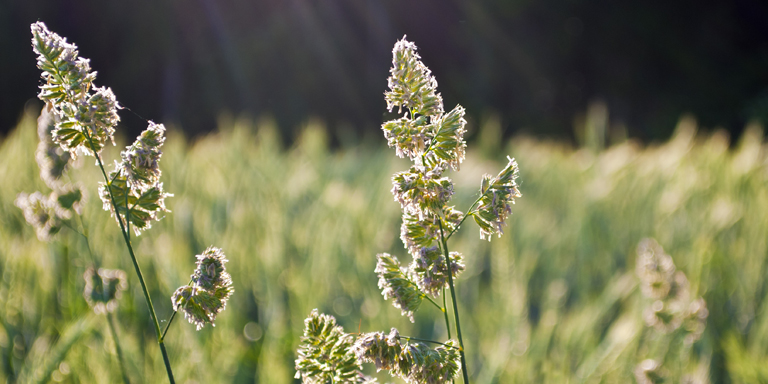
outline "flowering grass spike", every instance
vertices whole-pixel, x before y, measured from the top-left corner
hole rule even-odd
[[[448,287],[447,268],[446,270],[445,258],[437,246],[421,248],[420,252],[414,259],[410,267],[409,267],[420,290],[435,297],[437,297],[443,289]],[[463,260],[463,255],[457,252],[450,252],[451,266],[451,272],[456,279],[465,268]]]
[[[42,108],[40,117],[38,119],[38,136],[40,140],[35,155],[36,161],[40,169],[40,175],[42,179],[48,187],[55,190],[64,184],[62,178],[71,165],[71,156],[69,152],[65,151],[57,144],[53,140],[52,133],[55,129],[56,123],[56,118],[49,107]]]
[[[403,315],[408,317],[414,323],[413,313],[420,307],[424,295],[418,288],[417,284],[407,276],[412,273],[409,269],[401,267],[399,260],[394,256],[385,253],[377,254],[377,265],[375,271],[379,277],[378,285],[385,299],[393,299],[393,304],[396,308],[401,309]]]
[[[225,263],[228,261],[222,251],[218,248],[211,246],[202,254],[197,256],[197,262],[195,271],[191,276],[191,283],[178,288],[171,297],[174,311],[182,311],[189,322],[195,325],[197,330],[202,329],[207,322],[213,326],[217,315],[225,309],[227,302],[234,291],[233,284],[230,275],[226,272]]]
[[[389,147],[394,148],[397,156],[410,159],[414,164],[407,170],[393,175],[391,193],[402,209],[401,240],[413,260],[404,267],[396,256],[379,252],[375,270],[382,295],[414,323],[414,315],[425,299],[438,309],[444,317],[448,338],[451,338],[451,322],[448,316],[446,289],[450,289],[455,328],[459,343],[452,340],[442,343],[430,340],[417,339],[441,345],[433,349],[422,343],[410,342],[416,338],[402,337],[395,328],[387,335],[381,332],[361,334],[355,342],[353,349],[358,361],[375,364],[377,370],[387,370],[392,376],[402,378],[408,383],[446,383],[452,381],[461,369],[465,384],[469,383],[454,283],[465,267],[463,254],[449,251],[447,242],[468,216],[474,216],[481,229],[481,239],[495,233],[501,234],[501,228],[510,213],[514,199],[521,196],[515,180],[518,176],[517,163],[512,159],[497,177],[485,176],[478,200],[464,213],[449,205],[454,189],[453,181],[443,175],[449,168],[457,172],[465,159],[466,143],[463,138],[466,131],[465,109],[459,105],[445,114],[442,97],[437,91],[437,82],[416,51],[416,45],[403,38],[394,45],[392,66],[385,97],[390,113],[396,107],[400,116],[381,125]],[[297,377],[304,377],[306,370],[297,361]],[[443,306],[433,301],[443,292]],[[307,322],[311,322],[318,315],[314,312]],[[299,352],[301,357],[306,345],[302,345]],[[401,344],[401,338],[409,341]]]
[[[115,162],[114,169],[109,175],[109,181],[100,183],[99,195],[103,203],[104,210],[109,210],[115,218],[115,205],[112,201],[113,197],[117,203],[117,208],[121,216],[127,217],[129,222],[133,224],[134,230],[138,236],[142,230],[150,229],[152,220],[160,220],[163,212],[170,212],[165,205],[165,198],[173,196],[163,190],[163,185],[159,180],[161,173],[158,163],[162,154],[160,147],[164,144],[165,126],[150,121],[147,129],[129,146],[121,154],[122,162]]]
[[[363,375],[361,364],[352,351],[353,337],[345,332],[342,327],[336,324],[336,319],[332,316],[319,313],[315,308],[304,322],[305,326],[298,353],[298,357],[295,362],[296,373],[295,378],[300,379],[306,384],[347,383],[375,383],[376,380]]]
[[[651,304],[646,307],[643,314],[646,324],[661,334],[669,334],[671,340],[683,340],[682,349],[690,348],[693,343],[700,339],[706,327],[706,321],[708,314],[706,303],[703,298],[692,299],[690,287],[686,275],[681,271],[676,271],[674,261],[654,239],[642,239],[637,248],[636,273],[640,280],[641,291],[644,296],[652,300]],[[651,359],[644,360],[635,368],[635,375],[638,383],[658,383],[665,382],[666,371],[662,366],[670,352],[666,352],[659,361]]]
[[[675,271],[675,267],[672,257],[665,253],[661,246],[654,239],[644,239],[638,244],[637,251],[636,272],[641,282],[641,289],[644,296],[654,300],[646,309],[644,315],[646,324],[662,332],[667,333],[682,329],[686,334],[685,342],[690,344],[699,339],[705,328],[708,315],[706,303],[703,298],[692,299],[689,285],[686,275],[681,271]]]
[[[103,314],[109,312],[113,312],[117,307],[117,301],[121,296],[122,292],[127,288],[127,281],[125,272],[121,270],[112,270],[100,268],[96,270],[93,268],[88,268],[84,274],[86,285],[84,291],[84,296],[89,306],[98,314]]]
[[[64,221],[70,218],[70,213],[58,204],[57,196],[54,191],[50,195],[45,195],[40,192],[35,192],[31,194],[19,193],[15,201],[15,205],[21,209],[27,222],[35,228],[39,240],[44,241],[48,241],[61,230]]]
[[[433,349],[422,343],[416,342],[409,342],[401,343],[401,337],[397,329],[392,328],[389,334],[378,332],[367,333],[360,336],[353,346],[353,350],[359,361],[375,364],[377,371],[388,370],[394,376],[401,378],[410,384],[428,383],[433,384],[446,383],[452,380],[460,368],[459,355],[455,342],[451,340]]]
[[[486,239],[490,241],[493,234],[497,234],[500,237],[503,233],[503,227],[508,217],[512,212],[511,205],[515,204],[515,199],[522,196],[517,185],[516,180],[519,176],[519,170],[516,162],[513,158],[508,158],[509,161],[506,167],[495,177],[487,174],[483,176],[481,184],[481,197],[478,210],[473,216],[480,229],[480,235],[481,239]]]
[[[52,131],[53,141],[69,152],[74,159],[79,153],[91,155],[99,153],[109,140],[114,144],[114,131],[119,119],[117,111],[120,107],[111,89],[104,87],[96,87],[92,84],[96,77],[96,72],[92,72],[88,59],[80,57],[76,45],[69,43],[59,35],[48,30],[44,23],[38,22],[31,25],[33,37],[32,42],[34,51],[38,54],[37,63],[38,68],[43,71],[41,76],[46,83],[40,86],[41,91],[38,97],[49,105],[56,117],[55,129]]]

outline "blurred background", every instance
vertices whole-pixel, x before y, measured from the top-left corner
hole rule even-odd
[[[520,132],[575,141],[574,129],[592,101],[604,101],[617,134],[648,140],[668,139],[680,115],[691,112],[706,129],[721,127],[737,136],[750,119],[768,119],[768,2],[739,0],[704,4],[693,0],[624,2],[571,0],[519,1],[357,0],[310,1],[306,0],[176,0],[113,2],[90,0],[38,1],[2,0],[0,10],[0,132],[6,132],[16,124],[24,103],[35,95],[39,77],[30,45],[29,24],[39,20],[79,45],[81,53],[100,72],[96,83],[112,87],[119,100],[144,118],[176,123],[190,135],[213,131],[221,111],[274,116],[284,139],[294,139],[302,122],[311,115],[329,123],[332,143],[377,133],[385,111],[383,98],[393,43],[405,34],[418,45],[426,64],[434,71],[447,104],[466,106],[471,122],[478,123],[485,115],[498,114],[504,136]],[[136,133],[144,126],[134,127],[128,119],[125,124]],[[470,124],[471,135],[478,124]]]
[[[144,298],[116,225],[98,199],[99,171],[87,157],[69,172],[67,181],[81,184],[88,195],[81,216],[90,240],[66,227],[50,242],[41,241],[14,203],[19,193],[48,192],[36,163],[39,74],[30,45],[29,23],[40,20],[75,44],[99,74],[97,84],[112,87],[124,109],[115,145],[103,153],[109,165],[151,119],[169,126],[161,167],[171,213],[133,241],[161,322],[171,317],[170,293],[188,282],[197,255],[212,244],[225,250],[236,291],[215,324],[200,331],[178,317],[165,339],[178,383],[294,383],[294,361],[305,318],[314,307],[335,317],[347,332],[386,331],[395,326],[405,335],[442,340],[446,337],[442,314],[425,304],[412,323],[380,295],[374,270],[376,253],[388,252],[410,262],[399,238],[401,213],[391,194],[391,175],[410,166],[386,146],[379,124],[395,115],[387,112],[384,96],[393,43],[405,34],[418,45],[425,64],[433,70],[448,108],[460,103],[468,109],[469,147],[461,172],[447,172],[457,187],[451,204],[464,211],[476,197],[481,175],[501,171],[508,155],[518,159],[522,192],[501,238],[481,242],[476,224],[467,221],[448,245],[466,256],[467,268],[456,283],[471,383],[660,383],[768,383],[768,151],[763,134],[768,108],[768,3],[733,1],[712,5],[690,1],[624,3],[604,1],[214,1],[34,1],[0,0],[0,195],[0,383],[101,383],[122,381],[116,341],[123,347],[127,374],[133,384],[165,382],[165,374]],[[657,302],[641,292],[643,274],[636,271],[638,243],[649,237],[656,239],[686,278],[689,300],[702,297],[708,309],[704,327],[658,327]],[[83,298],[84,270],[94,265],[127,271],[128,287],[115,312],[117,339],[113,338],[105,316],[94,314]]]

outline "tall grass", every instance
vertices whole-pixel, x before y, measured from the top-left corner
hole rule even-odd
[[[465,252],[467,268],[456,288],[462,307],[462,328],[473,383],[550,382],[633,382],[633,369],[668,340],[644,325],[642,310],[650,303],[640,294],[634,270],[635,248],[643,237],[655,237],[689,278],[693,294],[704,296],[710,312],[705,333],[687,354],[663,361],[670,372],[697,373],[715,384],[768,382],[768,305],[768,253],[768,168],[761,130],[752,126],[732,149],[724,133],[697,134],[692,120],[682,120],[670,142],[646,147],[630,141],[597,152],[520,137],[507,142],[501,152],[491,127],[479,127],[486,137],[469,151],[461,173],[450,173],[456,184],[455,205],[469,206],[478,185],[469,175],[494,173],[504,165],[503,153],[513,154],[520,164],[523,195],[508,222],[506,235],[490,243],[479,240],[472,222],[456,235],[454,247]],[[221,118],[218,132],[190,143],[172,130],[164,148],[165,187],[176,194],[167,203],[171,212],[152,231],[133,239],[160,320],[171,316],[169,292],[187,283],[194,256],[212,242],[226,250],[236,292],[215,327],[196,332],[187,322],[177,322],[165,340],[178,383],[293,383],[293,362],[305,315],[313,308],[334,315],[347,330],[364,332],[396,326],[403,334],[434,339],[444,334],[444,319],[434,311],[419,311],[413,325],[380,296],[373,271],[378,251],[403,252],[399,240],[400,208],[391,198],[389,175],[408,165],[390,154],[383,142],[329,151],[325,127],[309,121],[294,146],[283,148],[272,122]],[[0,382],[52,381],[75,383],[120,382],[122,373],[107,321],[97,321],[82,296],[88,256],[82,239],[64,229],[51,244],[39,242],[13,202],[18,192],[42,189],[33,153],[37,144],[35,112],[31,108],[0,146],[0,326]],[[116,312],[116,327],[132,382],[163,382],[166,373],[157,348],[144,348],[156,341],[138,281],[132,278]],[[93,247],[105,267],[131,270],[112,219],[103,213],[94,187],[83,210]],[[87,166],[69,172],[87,186],[96,186],[98,168]],[[117,144],[106,157],[116,158]]]

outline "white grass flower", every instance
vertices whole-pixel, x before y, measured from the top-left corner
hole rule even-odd
[[[390,147],[395,147],[398,157],[408,157],[418,164],[433,168],[446,164],[457,171],[465,156],[466,143],[463,138],[466,131],[465,109],[458,105],[450,112],[444,113],[442,96],[436,92],[437,82],[429,70],[420,59],[414,43],[408,41],[404,38],[397,42],[393,50],[393,60],[388,83],[390,89],[385,94],[389,112],[398,107],[398,113],[402,113],[402,107],[406,108],[408,113],[401,118],[389,121],[381,126]]]
[[[233,283],[230,276],[226,271],[225,264],[227,260],[221,249],[211,246],[202,254],[196,256],[197,260],[196,268],[191,277],[192,281],[190,285],[182,286],[175,291],[171,298],[174,310],[184,312],[185,318],[199,330],[207,323],[215,326],[214,322],[218,314],[225,310],[227,302],[234,292]]]
[[[414,161],[418,159],[424,152],[427,146],[428,138],[428,133],[432,131],[434,127],[431,125],[427,125],[427,120],[424,116],[414,120],[404,117],[386,122],[382,125],[382,129],[390,147],[395,147],[397,156],[403,158],[407,157]]]
[[[352,349],[358,361],[368,363],[372,363],[376,366],[377,372],[383,370],[398,370],[398,362],[402,349],[399,338],[399,331],[393,327],[387,336],[382,332],[378,332],[364,333],[356,340]]]
[[[194,285],[192,286],[183,286],[177,289],[172,296],[172,302],[174,311],[180,311],[184,313],[185,317],[190,323],[195,325],[198,331],[203,328],[206,323],[210,323],[214,328],[217,315],[223,311],[226,307],[226,301],[233,291],[225,288],[218,288],[214,290],[206,290]]]
[[[508,158],[508,164],[495,178],[487,174],[483,176],[481,184],[481,198],[479,202],[478,210],[473,215],[475,221],[480,227],[480,235],[481,239],[486,239],[490,241],[493,234],[497,234],[500,237],[503,233],[503,228],[509,215],[512,213],[511,206],[515,203],[515,199],[521,197],[516,180],[519,176],[519,170],[516,161],[512,158]]]
[[[115,162],[114,169],[109,175],[109,183],[99,182],[99,195],[102,201],[104,210],[108,210],[118,220],[112,200],[117,204],[120,215],[127,217],[129,222],[133,224],[135,233],[139,235],[142,230],[150,229],[152,220],[160,220],[164,212],[170,212],[165,205],[165,199],[174,195],[163,191],[163,183],[159,182],[161,173],[158,163],[162,154],[160,148],[165,140],[165,129],[163,125],[150,122],[148,128],[136,139],[134,143],[121,152],[121,162]],[[106,188],[108,184],[112,193]]]
[[[162,154],[161,148],[165,141],[165,128],[163,124],[156,124],[150,121],[148,126],[135,141],[132,145],[127,147],[121,154],[122,159],[121,170],[126,176],[129,186],[141,190],[145,190],[158,183],[161,175],[161,171],[158,163]]]
[[[683,325],[684,329],[688,332],[684,340],[687,345],[692,344],[700,338],[706,327],[706,323],[709,312],[707,308],[707,305],[704,299],[700,297],[690,303],[685,313],[685,319]]]
[[[439,296],[442,289],[448,287],[448,276],[446,272],[446,267],[445,258],[438,246],[422,248],[411,264],[409,268],[420,290],[435,297]],[[451,260],[451,272],[455,280],[465,268],[463,255],[457,252],[450,252],[449,256]]]
[[[121,270],[112,270],[100,268],[97,270],[90,268],[85,271],[84,276],[86,283],[84,291],[84,296],[87,303],[97,314],[101,314],[114,311],[117,307],[117,301],[121,296],[122,292],[127,288],[127,281],[125,272]]]
[[[388,80],[389,91],[384,94],[387,102],[387,106],[390,111],[397,106],[400,113],[402,107],[406,107],[414,114],[428,116],[439,115],[443,113],[443,103],[441,95],[436,92],[437,82],[429,70],[421,61],[415,44],[406,40],[405,37],[396,43],[393,49],[393,59]]]
[[[21,209],[26,221],[35,228],[38,239],[42,241],[50,241],[55,234],[59,232],[63,225],[63,221],[67,220],[71,217],[71,213],[67,210],[61,207],[57,200],[58,196],[55,192],[45,195],[37,191],[31,194],[19,193],[15,201],[15,205]]]
[[[403,212],[403,221],[401,227],[401,239],[405,247],[413,257],[417,257],[422,248],[431,246],[439,239],[440,233],[440,227],[438,223],[438,219],[442,221],[444,231],[448,233],[455,229],[464,214],[452,207],[443,207],[441,217],[434,215],[426,215],[423,219],[408,212]]]
[[[82,205],[86,198],[85,191],[79,183],[77,184],[64,184],[57,188],[54,192],[59,207],[68,212],[73,212],[79,215],[82,214]],[[69,217],[72,215],[68,214],[65,216]]]
[[[68,42],[59,35],[48,30],[44,23],[37,22],[31,25],[31,29],[33,36],[32,43],[34,52],[38,54],[37,67],[43,71],[41,76],[47,83],[41,86],[41,92],[39,96],[43,101],[57,103],[71,96],[77,96],[88,92],[97,73],[91,71],[88,59],[78,57],[77,45]]]
[[[345,333],[342,327],[336,324],[336,319],[332,316],[319,313],[315,308],[304,322],[304,331],[298,351],[298,357],[295,361],[296,379],[300,379],[306,384],[347,383],[376,383],[375,379],[363,375],[361,365],[352,352],[353,337]]]
[[[400,369],[403,379],[410,384],[419,384],[423,383],[438,384],[451,382],[461,368],[459,349],[455,341],[450,340],[445,343],[433,349],[422,343],[417,343],[409,342],[403,348],[400,358]]]
[[[89,60],[78,56],[77,47],[55,33],[49,31],[43,22],[38,22],[31,25],[33,50],[38,54],[37,65],[42,72],[41,76],[45,82],[40,88],[39,98],[48,104],[57,117],[55,128],[52,132],[53,141],[69,152],[73,158],[80,154],[88,154],[99,153],[108,142],[114,143],[114,131],[119,119],[117,112],[120,107],[111,89],[104,87],[94,87],[93,83],[97,74],[90,69]]]
[[[397,173],[392,177],[393,185],[392,191],[395,201],[399,202],[404,212],[417,216],[422,220],[430,214],[440,214],[454,192],[454,187],[452,182],[448,177],[439,177],[444,169],[440,166],[430,169],[423,166],[414,165],[407,171]]]
[[[392,303],[394,307],[400,309],[403,315],[408,317],[412,323],[414,320],[413,314],[421,305],[424,295],[418,288],[418,285],[408,276],[412,273],[406,268],[402,267],[397,257],[384,253],[377,254],[377,265],[375,271],[379,277],[378,286],[381,290],[385,300],[392,298]]]
[[[465,158],[466,143],[463,137],[466,131],[465,109],[458,104],[453,110],[434,119],[435,132],[432,138],[427,159],[427,166],[433,166],[445,161],[453,170],[458,171]]]
[[[174,311],[179,312],[183,312],[186,319],[192,324],[196,326],[196,331],[202,329],[209,320],[207,311],[203,308],[202,301],[210,301],[211,295],[204,291],[201,296],[199,291],[191,286],[186,285],[178,288],[172,295],[171,298]],[[215,306],[217,303],[206,303],[207,307]]]
[[[652,359],[646,359],[635,367],[634,374],[638,384],[658,384],[666,382],[666,375],[659,362]]]
[[[401,378],[410,384],[418,384],[427,383],[434,384],[451,382],[461,368],[459,350],[454,341],[450,340],[434,349],[422,343],[416,342],[401,342],[401,337],[397,329],[393,328],[387,336],[382,332],[365,333],[358,338],[353,346],[353,350],[359,361],[374,364],[378,371],[388,370],[392,376]]]
[[[642,240],[637,247],[636,272],[641,282],[641,292],[647,297],[654,299],[664,299],[669,295],[674,281],[675,267],[673,260],[654,239],[647,238]]]
[[[211,290],[218,287],[231,286],[232,284],[231,276],[226,271],[225,265],[228,261],[221,249],[211,246],[204,251],[202,255],[196,255],[197,260],[195,272],[192,276],[193,282],[204,289]]]
[[[170,212],[165,205],[165,199],[174,195],[164,191],[163,184],[159,182],[144,190],[129,187],[126,176],[121,172],[122,166],[116,162],[115,166],[116,170],[109,174],[109,183],[99,182],[99,196],[102,201],[104,210],[110,211],[112,217],[119,221],[120,219],[115,213],[115,208],[112,202],[113,197],[120,216],[127,219],[133,226],[136,235],[140,235],[141,231],[151,228],[151,222],[161,220],[164,212]],[[112,194],[110,197],[110,189]]]
[[[56,117],[51,111],[49,105],[42,109],[41,113],[38,119],[38,135],[40,140],[35,155],[36,161],[40,169],[40,177],[50,189],[56,189],[61,187],[63,183],[62,178],[70,166],[71,156],[69,152],[65,151],[53,141],[52,134],[56,124]]]
[[[706,303],[702,297],[692,300],[690,286],[687,278],[682,271],[676,271],[674,261],[654,239],[646,238],[641,241],[637,248],[636,272],[641,282],[641,290],[643,295],[654,300],[644,311],[644,319],[647,325],[663,333],[668,333],[681,329],[686,333],[684,340],[686,344],[691,344],[700,338],[706,327],[706,321],[708,314]]]

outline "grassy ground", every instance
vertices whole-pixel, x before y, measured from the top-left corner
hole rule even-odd
[[[696,135],[695,125],[684,121],[667,144],[645,147],[629,141],[597,153],[520,137],[505,143],[487,138],[470,150],[461,172],[449,174],[457,184],[456,206],[463,211],[474,199],[481,173],[498,173],[508,153],[519,161],[522,193],[503,237],[481,242],[476,225],[468,221],[450,246],[466,255],[467,269],[456,284],[472,383],[632,383],[635,367],[646,358],[658,359],[669,382],[681,382],[683,375],[700,383],[755,383],[768,381],[768,282],[768,206],[766,152],[761,131],[751,128],[733,148],[722,133]],[[214,327],[197,332],[181,317],[173,324],[166,341],[178,383],[294,383],[293,361],[305,318],[313,308],[334,315],[348,332],[398,329],[404,335],[444,340],[444,320],[434,308],[425,304],[412,324],[379,294],[374,271],[376,253],[386,251],[408,260],[399,237],[399,207],[390,194],[390,175],[408,166],[380,142],[329,151],[322,126],[310,122],[293,148],[282,148],[270,122],[221,121],[220,131],[190,144],[178,132],[169,134],[161,164],[166,190],[176,195],[167,202],[173,212],[134,241],[160,319],[167,319],[171,312],[170,294],[189,279],[196,255],[212,244],[224,249],[236,291]],[[83,297],[83,272],[92,262],[82,237],[65,228],[52,243],[40,242],[13,202],[18,192],[46,191],[34,160],[36,137],[35,116],[28,114],[0,147],[0,382],[52,381],[74,383],[120,382],[121,374],[106,316],[92,314]],[[87,157],[70,175],[89,191],[84,217],[97,263],[106,268],[121,268],[129,274],[129,287],[116,313],[117,330],[131,382],[160,383],[166,377],[143,296],[116,224],[102,208],[95,191],[99,173]],[[687,348],[677,333],[662,334],[646,326],[642,314],[651,301],[642,296],[634,270],[637,244],[645,237],[655,237],[689,279],[693,295],[703,296],[710,311],[702,339]],[[107,164],[118,155],[114,147],[106,154]]]

